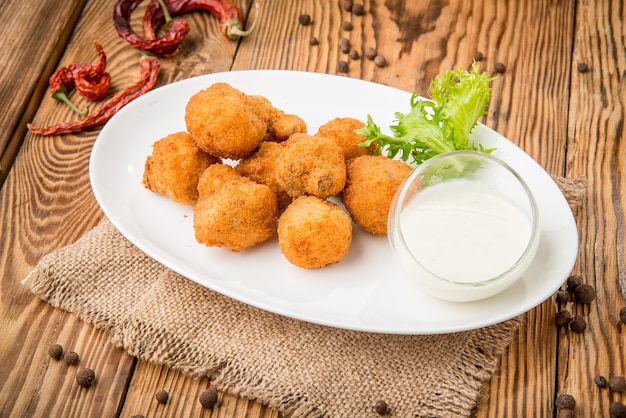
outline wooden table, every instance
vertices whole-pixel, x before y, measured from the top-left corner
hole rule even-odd
[[[216,18],[200,11],[187,15],[191,30],[177,54],[163,61],[158,85],[212,72],[247,69],[286,69],[335,74],[338,59],[350,62],[346,77],[361,78],[426,95],[429,81],[439,72],[471,63],[476,52],[484,54],[480,66],[491,73],[498,62],[507,68],[495,83],[486,124],[517,143],[551,174],[587,178],[588,188],[582,208],[575,214],[579,230],[580,254],[574,270],[599,292],[592,305],[574,307],[572,312],[586,316],[588,327],[581,335],[554,327],[557,305],[552,298],[530,311],[518,337],[501,360],[501,369],[486,388],[475,413],[476,417],[553,417],[555,396],[570,392],[578,401],[576,417],[607,416],[610,401],[626,401],[625,395],[595,387],[594,375],[626,375],[622,324],[617,323],[618,313],[626,301],[620,294],[619,278],[625,275],[626,145],[624,113],[626,106],[625,3],[616,0],[512,1],[364,1],[365,15],[359,16],[345,12],[339,0],[259,0],[261,15],[256,32],[238,43],[220,35]],[[137,80],[139,53],[119,38],[112,24],[113,0],[81,0],[24,2],[7,0],[0,3],[0,175],[2,182],[0,204],[0,416],[170,416],[271,417],[279,414],[254,402],[222,394],[222,405],[211,414],[201,411],[196,398],[207,381],[195,381],[171,370],[138,361],[111,345],[108,335],[38,300],[20,282],[44,254],[73,242],[99,222],[103,215],[91,191],[88,175],[89,154],[99,131],[49,137],[34,136],[26,131],[27,121],[41,126],[76,118],[67,107],[50,98],[46,88],[49,75],[61,65],[96,61],[92,40],[100,40],[108,56],[113,91],[118,91]],[[102,366],[98,384],[87,396],[77,396],[75,384],[63,374],[66,369],[50,367],[47,346],[60,340]],[[374,47],[387,59],[387,67],[378,67],[367,59],[350,60],[340,49],[339,39],[345,36],[362,56],[367,47]],[[161,387],[170,387],[171,402],[167,408],[156,409],[153,394]],[[297,20],[301,13],[311,14],[312,24],[304,27]],[[343,21],[351,21],[355,29],[346,32],[341,26]],[[252,9],[251,2],[238,1],[246,12]],[[310,36],[316,36],[320,45],[310,46]],[[88,105],[74,94],[73,98],[83,107]]]

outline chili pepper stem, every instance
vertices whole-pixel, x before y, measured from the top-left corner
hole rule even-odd
[[[231,40],[235,40],[241,37],[245,37],[254,31],[259,17],[259,6],[258,2],[255,2],[255,17],[250,27],[246,30],[242,30],[238,25],[239,21],[234,20],[225,23],[225,31]]]
[[[164,0],[158,0],[159,3],[163,11],[165,22],[165,26],[167,26],[170,22],[172,19]]]
[[[81,110],[75,105],[71,102],[67,95],[67,89],[63,85],[51,96],[54,98],[64,103],[69,106],[72,110],[82,116],[86,116],[86,112],[85,112]]]

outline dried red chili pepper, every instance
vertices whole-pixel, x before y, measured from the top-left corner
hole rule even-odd
[[[114,25],[120,37],[133,46],[137,48],[151,53],[160,57],[166,56],[174,53],[190,29],[188,24],[185,20],[179,19],[175,19],[168,24],[165,34],[159,38],[153,37],[149,38],[143,37],[135,33],[131,25],[131,14],[143,0],[118,0],[115,5],[114,10]]]
[[[79,114],[84,115],[85,113],[81,111],[71,102],[67,96],[68,92],[75,88],[80,95],[86,99],[96,101],[104,99],[108,93],[110,85],[110,74],[106,72],[106,55],[99,41],[95,40],[94,45],[99,58],[98,62],[94,64],[70,64],[55,71],[49,79],[49,90],[54,98],[64,102]]]
[[[106,123],[114,114],[131,101],[147,92],[153,87],[156,82],[160,68],[159,61],[155,58],[144,57],[141,61],[141,70],[140,79],[133,85],[120,92],[104,103],[102,107],[95,113],[77,121],[61,123],[44,128],[36,128],[29,124],[28,129],[35,134],[46,135],[54,135],[68,133],[73,133],[88,130]]]
[[[256,8],[256,15],[252,24],[248,30],[243,30],[243,25],[244,21],[241,9],[228,0],[151,0],[145,12],[143,23],[143,30],[145,38],[155,38],[155,33],[158,27],[165,21],[166,25],[168,24],[166,12],[171,16],[178,16],[185,13],[201,10],[209,12],[220,20],[220,31],[231,40],[235,40],[248,35],[255,29],[258,18],[258,3],[255,4]],[[167,10],[165,12],[160,3],[164,4]]]

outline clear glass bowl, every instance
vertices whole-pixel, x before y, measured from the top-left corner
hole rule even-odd
[[[494,156],[476,151],[455,151],[436,156],[420,164],[403,183],[395,196],[390,209],[388,235],[393,250],[408,275],[419,282],[426,292],[438,298],[460,302],[473,301],[491,297],[507,288],[520,278],[535,257],[540,237],[539,214],[534,197],[523,179],[507,164]]]

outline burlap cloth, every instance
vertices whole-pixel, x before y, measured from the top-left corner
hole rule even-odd
[[[483,383],[489,381],[499,362],[500,357],[514,337],[523,316],[489,327],[452,334],[411,336],[378,334],[338,329],[307,323],[273,314],[236,301],[194,283],[151,259],[125,239],[107,219],[73,244],[44,256],[25,281],[36,295],[53,306],[75,314],[82,320],[110,333],[114,344],[141,360],[162,364],[195,376],[208,376],[219,390],[254,399],[276,408],[286,417],[375,417],[374,404],[379,399],[386,400],[392,417],[446,417],[469,416],[475,406]],[[574,209],[582,203],[583,184],[563,179],[556,180]]]

